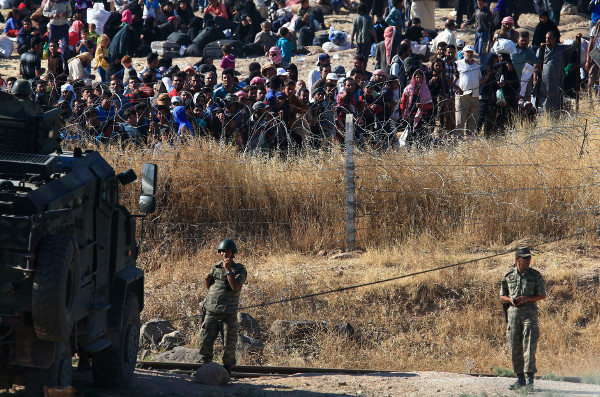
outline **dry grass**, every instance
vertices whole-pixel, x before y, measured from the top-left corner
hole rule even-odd
[[[106,149],[104,154],[118,169],[139,168],[144,160],[158,162],[160,178],[159,211],[151,217],[140,263],[147,273],[145,318],[187,316],[197,314],[204,295],[202,278],[217,259],[214,249],[220,238],[233,235],[241,245],[240,258],[250,272],[242,294],[242,306],[367,282],[488,255],[524,244],[542,242],[569,235],[584,226],[590,232],[585,236],[539,247],[533,265],[542,271],[548,283],[548,299],[540,303],[542,334],[537,361],[541,373],[594,376],[600,366],[600,337],[597,330],[600,323],[598,246],[594,232],[600,192],[598,185],[598,121],[586,101],[579,116],[562,118],[559,123],[543,117],[536,126],[519,125],[515,134],[487,141],[464,141],[454,147],[421,152],[356,153],[358,245],[367,251],[349,260],[333,260],[315,253],[344,247],[344,158],[341,150],[306,154],[292,158],[239,156],[233,149],[205,141],[191,142],[152,160],[151,152]],[[340,293],[249,310],[266,330],[274,319],[350,322],[357,331],[353,338],[319,331],[304,344],[284,351],[265,331],[267,348],[261,357],[241,357],[242,363],[420,370],[491,372],[492,367],[511,367],[505,339],[503,316],[497,296],[501,277],[511,263],[510,255],[456,268]],[[194,318],[175,323],[187,333],[191,346],[196,344],[198,324]],[[124,190],[130,205],[136,204],[136,187]]]

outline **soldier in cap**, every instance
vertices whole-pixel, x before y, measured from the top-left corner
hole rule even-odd
[[[220,332],[223,339],[224,351],[222,359],[223,365],[229,374],[236,363],[235,352],[237,341],[237,313],[241,288],[247,277],[246,269],[242,264],[234,261],[234,257],[238,250],[235,242],[229,239],[224,239],[218,247],[218,251],[222,258],[220,262],[213,266],[205,278],[205,282],[208,292],[203,303],[204,317],[199,337],[200,341],[200,352],[202,363],[210,363],[213,358],[213,345]]]
[[[530,268],[531,254],[529,247],[523,247],[516,250],[515,266],[504,275],[501,283],[500,298],[504,304],[508,305],[507,314],[507,336],[511,352],[513,368],[518,378],[516,382],[510,386],[510,389],[518,389],[524,387],[533,387],[534,375],[537,371],[535,357],[536,350],[539,337],[538,312],[536,302],[546,298],[546,293],[544,279],[539,271]]]

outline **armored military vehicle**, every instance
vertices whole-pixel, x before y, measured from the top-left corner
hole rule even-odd
[[[132,215],[118,200],[119,185],[133,183],[137,178],[132,169],[116,176],[113,169],[98,152],[77,150],[61,153],[56,126],[61,110],[55,109],[42,113],[30,113],[31,103],[15,100],[11,95],[0,93],[0,389],[24,384],[28,395],[42,395],[44,386],[53,387],[67,386],[71,383],[72,358],[76,352],[83,363],[91,364],[95,383],[100,386],[122,386],[131,379],[137,358],[141,310],[144,305],[144,272],[136,266],[138,243],[136,232],[136,218],[154,211],[157,168],[150,164],[144,164],[140,202],[140,215]]]

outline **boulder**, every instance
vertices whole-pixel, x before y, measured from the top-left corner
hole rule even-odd
[[[573,4],[565,3],[560,12],[561,15],[576,15],[578,12],[578,8],[577,6]]]
[[[238,326],[238,332],[249,336],[255,338],[259,336],[261,332],[261,328],[258,322],[250,315],[246,313],[242,312],[237,312]]]
[[[161,341],[163,336],[176,330],[172,323],[168,321],[164,320],[152,320],[142,325],[140,332],[140,345],[142,349],[151,349],[156,348]]]
[[[163,350],[171,350],[177,346],[181,346],[185,344],[185,339],[182,333],[178,331],[174,331],[164,335],[159,344],[159,348]]]
[[[159,354],[154,357],[155,361],[176,362],[183,362],[196,363],[201,362],[200,354],[198,349],[195,349],[178,346],[168,351]]]
[[[270,332],[273,337],[280,339],[284,339],[288,342],[300,342],[307,341],[309,337],[317,332],[326,330],[326,322],[304,321],[275,320],[270,327]]]
[[[254,354],[262,352],[264,348],[264,343],[259,340],[249,337],[243,334],[238,334],[238,340],[236,346],[236,353],[250,353]]]
[[[215,386],[221,385],[225,385],[230,382],[230,377],[228,373],[224,367],[214,362],[202,365],[193,375],[193,382],[206,385]]]

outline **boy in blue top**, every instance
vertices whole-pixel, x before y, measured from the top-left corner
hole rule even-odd
[[[291,60],[292,53],[294,49],[294,44],[289,38],[289,34],[290,36],[289,30],[285,27],[279,28],[279,33],[280,37],[277,42],[276,46],[281,50],[283,63],[284,62],[288,64],[292,61]]]

